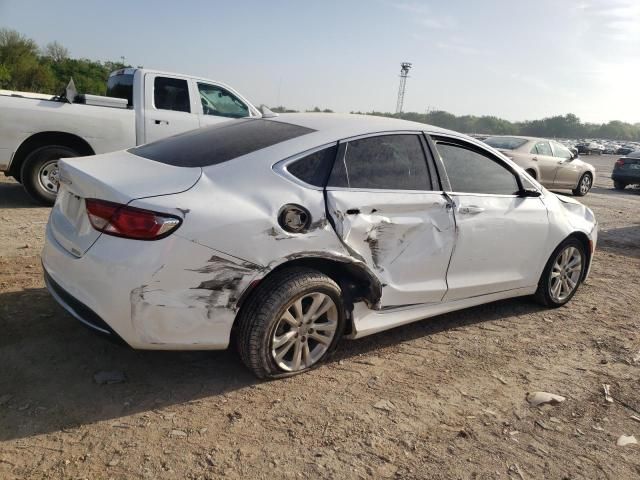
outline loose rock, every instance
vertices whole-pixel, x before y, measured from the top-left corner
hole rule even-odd
[[[632,434],[631,436],[621,435],[618,439],[616,443],[617,446],[623,446],[636,444],[638,443],[636,438]]]
[[[558,395],[545,392],[533,392],[527,394],[526,399],[530,406],[536,406],[546,404],[556,405],[565,401],[566,398]]]
[[[396,409],[395,405],[388,400],[384,399],[382,399],[374,404],[373,407],[379,410],[390,412]]]

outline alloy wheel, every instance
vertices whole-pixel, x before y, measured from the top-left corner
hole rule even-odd
[[[591,179],[590,175],[584,175],[581,181],[580,186],[580,191],[582,195],[584,195],[589,192],[589,191],[591,187]]]
[[[270,343],[271,356],[280,369],[289,372],[293,372],[309,368],[320,360],[330,347],[335,337],[338,325],[338,310],[334,301],[329,295],[318,292],[311,292],[295,299],[288,304],[274,330]]]
[[[582,266],[583,258],[581,253],[575,246],[568,246],[559,253],[553,265],[549,279],[549,290],[551,298],[556,302],[561,303],[565,301],[577,288],[582,270]]]

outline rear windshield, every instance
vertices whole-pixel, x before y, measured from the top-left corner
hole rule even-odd
[[[501,149],[512,150],[516,149],[525,144],[529,140],[515,137],[506,137],[498,136],[496,137],[490,137],[484,140],[484,144],[485,143],[494,148]]]
[[[127,99],[129,108],[133,106],[133,82],[134,74],[119,74],[108,77],[107,85],[106,96],[110,97]]]
[[[222,163],[267,147],[310,133],[315,130],[291,124],[275,121],[259,119],[241,119],[222,123],[191,131],[128,150],[132,154],[169,165],[184,167],[204,167]]]

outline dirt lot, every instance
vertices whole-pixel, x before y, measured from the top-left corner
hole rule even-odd
[[[615,446],[619,435],[640,435],[640,191],[614,192],[607,177],[615,159],[607,156],[595,160],[600,176],[593,191],[583,201],[595,210],[602,232],[591,278],[567,307],[548,311],[525,299],[504,301],[420,322],[359,341],[343,342],[331,362],[308,374],[275,382],[256,382],[233,351],[184,353],[140,352],[111,343],[88,332],[56,305],[43,287],[39,257],[48,209],[33,207],[18,185],[2,178],[0,184],[0,478],[271,478],[278,475],[284,478],[601,478],[624,479],[640,477],[640,445]],[[556,406],[530,407],[525,400],[526,392],[545,391],[565,396],[567,401]],[[127,379],[123,383],[98,385],[93,375],[102,371],[123,372]],[[613,403],[606,402],[602,384],[610,384]]]

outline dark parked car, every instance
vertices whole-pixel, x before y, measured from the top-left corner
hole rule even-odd
[[[614,188],[618,190],[623,190],[628,185],[640,185],[640,151],[636,151],[625,156],[616,161],[612,174],[612,178],[614,182]]]
[[[587,142],[583,143],[576,144],[577,151],[582,154],[598,154],[598,155],[602,154],[604,150],[603,146],[597,143],[593,142]]]
[[[622,146],[617,149],[615,153],[618,155],[627,155],[633,152],[635,148],[627,146]]]

